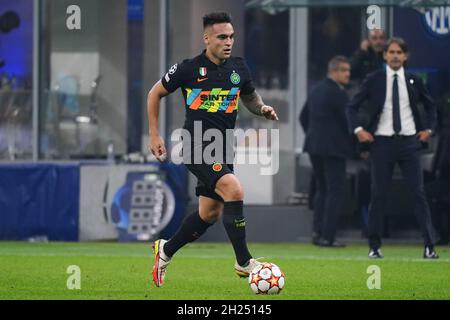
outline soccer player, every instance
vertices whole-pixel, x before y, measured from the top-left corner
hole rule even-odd
[[[158,239],[153,245],[155,260],[153,268],[153,280],[157,287],[163,286],[166,269],[175,253],[187,243],[195,241],[222,216],[224,226],[236,256],[235,271],[241,277],[247,277],[253,268],[261,262],[253,259],[247,247],[243,209],[243,188],[234,173],[232,161],[224,161],[231,159],[226,144],[234,143],[227,139],[226,131],[234,128],[238,109],[238,101],[240,97],[248,111],[271,120],[279,120],[273,107],[265,105],[259,94],[256,93],[248,67],[242,58],[231,56],[234,40],[234,31],[231,18],[227,13],[220,12],[207,14],[203,18],[204,33],[203,38],[206,49],[199,55],[191,59],[184,60],[181,64],[172,66],[166,75],[152,87],[148,95],[147,109],[149,118],[150,150],[158,160],[163,161],[167,155],[164,142],[158,131],[158,117],[161,99],[181,87],[185,102],[186,114],[184,127],[194,138],[194,128],[201,124],[202,133],[209,129],[215,129],[222,133],[224,144],[222,157],[215,155],[217,160],[210,164],[203,158],[200,164],[193,160],[187,163],[186,159],[192,160],[196,148],[203,150],[210,142],[191,140],[190,145],[183,143],[183,158],[188,170],[194,174],[198,180],[196,194],[199,198],[199,210],[186,217],[176,234],[170,240]]]

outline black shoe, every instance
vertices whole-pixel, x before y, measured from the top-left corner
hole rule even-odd
[[[435,246],[425,246],[424,251],[423,259],[439,259],[439,257],[437,253],[435,252],[434,247]]]
[[[346,247],[346,245],[335,240],[334,241],[330,241],[322,239],[319,243],[319,246],[323,247],[327,247],[340,248]]]
[[[381,254],[381,249],[370,249],[368,256],[371,259],[382,259],[383,257],[382,252]]]

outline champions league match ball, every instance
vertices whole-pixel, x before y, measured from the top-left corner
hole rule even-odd
[[[279,294],[283,288],[285,284],[285,275],[278,266],[272,263],[264,263],[259,265],[253,269],[249,276],[249,284],[252,291],[256,294]]]

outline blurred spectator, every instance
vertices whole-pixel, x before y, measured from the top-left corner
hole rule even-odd
[[[313,244],[329,247],[340,247],[345,246],[335,240],[338,216],[343,206],[346,171],[346,159],[352,155],[352,149],[351,137],[348,133],[345,112],[345,107],[348,102],[348,97],[344,89],[344,85],[348,84],[350,79],[350,64],[347,58],[339,55],[330,60],[328,67],[328,77],[320,82],[312,91],[309,96],[300,116],[300,121],[306,132],[304,150],[309,154],[313,168],[316,186],[314,203],[313,238]]]
[[[386,43],[386,39],[385,32],[380,29],[374,29],[369,32],[368,39],[362,40],[360,47],[351,58],[351,67],[352,71],[351,78],[355,80],[359,83],[370,73],[380,69],[384,66],[383,51]]]

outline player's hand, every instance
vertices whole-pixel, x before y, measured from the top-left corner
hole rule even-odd
[[[279,119],[273,107],[266,105],[265,105],[261,107],[261,112],[263,116],[267,119],[272,120],[279,120]]]
[[[429,139],[431,136],[431,132],[426,130],[422,130],[424,131],[419,131],[416,135],[419,139],[421,142],[426,143]]]
[[[358,141],[361,143],[371,143],[375,140],[374,139],[372,135],[372,134],[367,131],[363,129],[357,133],[357,135]]]
[[[166,150],[164,142],[161,136],[160,135],[152,136],[151,134],[148,148],[157,159],[158,161],[163,162],[166,158]]]

